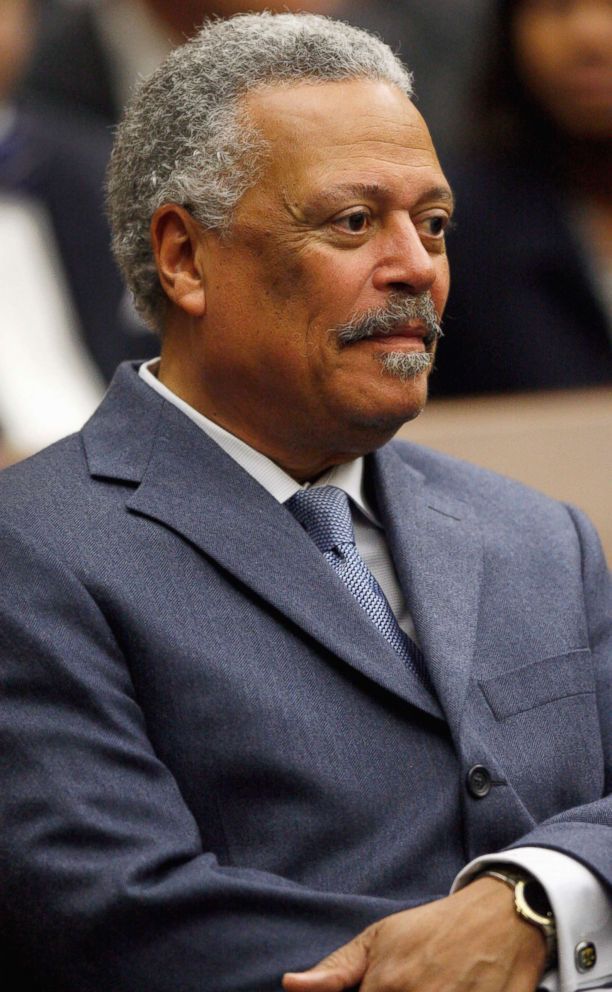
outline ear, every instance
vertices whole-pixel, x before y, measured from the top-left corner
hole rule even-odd
[[[202,230],[186,209],[176,204],[165,204],[156,211],[151,222],[151,239],[159,277],[165,293],[172,302],[191,317],[203,317],[206,307],[202,255]]]

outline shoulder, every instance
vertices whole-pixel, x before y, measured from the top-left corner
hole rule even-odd
[[[432,506],[456,505],[463,520],[470,519],[477,531],[487,558],[502,570],[518,567],[518,573],[551,577],[553,573],[561,581],[563,577],[582,573],[587,586],[594,588],[599,584],[603,595],[608,585],[608,569],[598,533],[586,514],[574,506],[552,498],[520,482],[461,460],[409,442],[393,441],[389,447],[408,466],[422,476],[427,503]]]
[[[530,524],[538,523],[549,528],[556,522],[565,527],[572,521],[586,521],[586,517],[580,511],[534,489],[521,482],[498,473],[420,445],[404,441],[392,441],[390,447],[403,462],[422,475],[429,489],[458,500],[476,514],[483,523],[490,521],[499,525],[501,520],[518,530]]]
[[[528,498],[533,497],[540,498],[551,503],[556,502],[538,493],[524,484],[503,475],[419,444],[402,440],[393,440],[389,446],[402,461],[423,475],[427,484],[454,491],[459,498],[482,500],[496,494],[500,497],[514,498],[518,495]]]
[[[101,502],[106,503],[108,498],[100,483],[91,478],[80,434],[74,434],[59,441],[35,455],[0,472],[0,503],[2,510],[0,525],[0,545],[5,549],[16,544],[44,546],[57,553],[70,557],[70,548],[77,549],[88,533],[93,533]]]

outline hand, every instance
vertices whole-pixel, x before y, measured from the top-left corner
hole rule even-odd
[[[372,925],[306,972],[284,974],[283,983],[284,992],[341,992],[358,986],[361,992],[476,992],[534,992],[543,972],[546,956],[545,939],[539,930],[515,914],[511,889],[495,879],[483,876],[451,896],[387,917]]]

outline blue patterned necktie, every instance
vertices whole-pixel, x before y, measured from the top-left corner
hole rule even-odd
[[[356,547],[348,497],[344,491],[334,486],[321,486],[298,491],[286,502],[286,506],[301,525],[345,584],[372,622],[410,668],[422,678],[423,674],[422,656],[417,647],[400,627],[383,592],[375,578],[359,554]]]

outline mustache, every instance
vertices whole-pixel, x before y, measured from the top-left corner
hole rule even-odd
[[[357,315],[347,322],[334,328],[334,332],[341,343],[347,345],[377,335],[389,335],[410,321],[417,321],[423,324],[427,332],[423,339],[425,346],[430,348],[437,339],[443,336],[442,328],[429,291],[413,296],[406,296],[402,294],[392,294],[383,306],[371,308]]]

